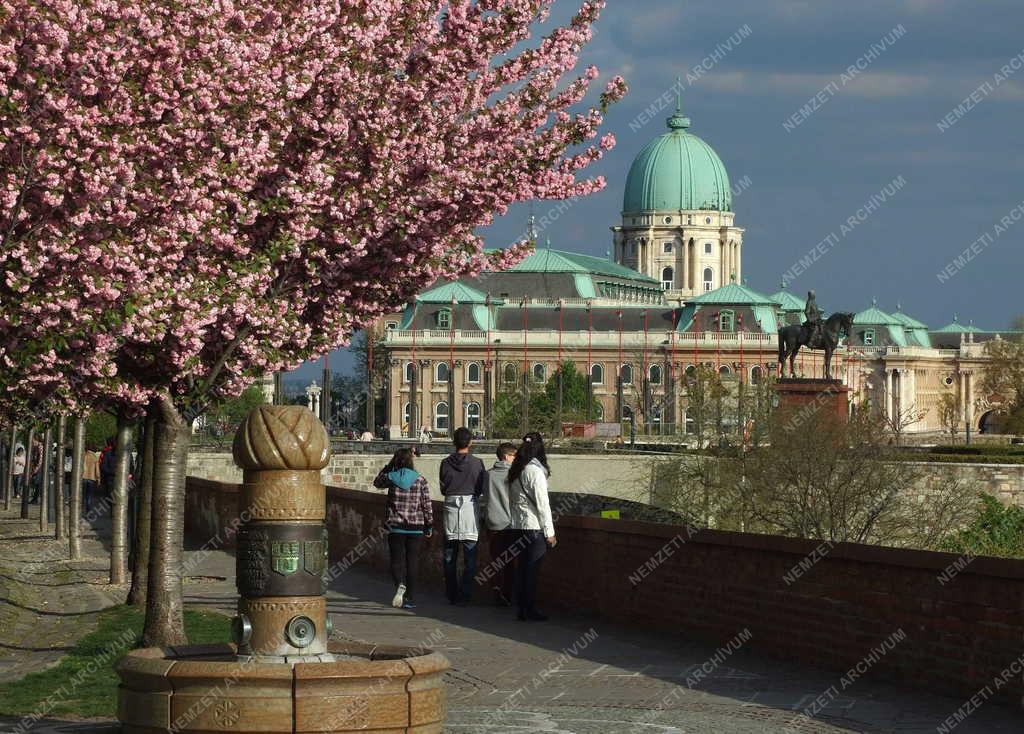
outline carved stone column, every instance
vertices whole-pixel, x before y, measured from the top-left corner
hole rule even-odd
[[[261,662],[328,661],[327,642],[330,632],[326,608],[324,577],[327,561],[327,539],[324,525],[326,493],[319,474],[329,459],[329,440],[325,429],[309,409],[299,406],[262,406],[252,412],[238,430],[233,447],[234,460],[244,472],[240,500],[241,521],[236,560],[237,585],[240,596],[234,630],[240,658],[253,658]]]

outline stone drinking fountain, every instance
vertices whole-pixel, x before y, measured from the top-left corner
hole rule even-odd
[[[422,649],[332,640],[325,595],[329,554],[325,524],[326,492],[319,475],[329,459],[329,438],[321,423],[307,408],[296,406],[260,406],[249,415],[234,438],[234,460],[244,470],[239,502],[240,527],[237,542],[238,615],[234,621],[234,644],[136,649],[117,664],[120,678],[118,717],[126,734],[174,732],[393,732],[441,733],[446,709],[443,676],[449,665],[443,655]]]

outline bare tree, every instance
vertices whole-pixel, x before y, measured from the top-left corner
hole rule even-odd
[[[951,443],[956,443],[956,437],[962,414],[962,411],[958,392],[947,392],[940,396],[937,406],[937,410],[940,423],[949,435]]]

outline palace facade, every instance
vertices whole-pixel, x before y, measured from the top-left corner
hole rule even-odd
[[[485,434],[492,406],[499,392],[522,390],[524,382],[540,386],[567,360],[591,377],[593,394],[600,407],[594,422],[631,422],[664,432],[683,433],[694,429],[680,378],[699,363],[714,368],[731,384],[755,384],[777,368],[778,327],[803,321],[804,300],[784,288],[766,295],[746,286],[742,269],[743,229],[737,225],[728,174],[716,151],[690,131],[690,120],[678,111],[667,120],[667,131],[650,142],[636,157],[627,175],[621,217],[612,230],[613,257],[605,258],[563,251],[542,243],[528,258],[508,270],[438,284],[418,296],[405,310],[382,319],[375,328],[387,370],[373,385],[384,414],[376,414],[376,424],[391,436],[418,435],[423,426],[440,435],[462,424]],[[854,327],[834,359],[833,373],[851,388],[851,404],[866,405],[898,422],[907,434],[943,431],[938,402],[946,392],[959,396],[959,431],[991,432],[998,406],[978,389],[985,362],[985,342],[1001,336],[957,321],[936,330],[905,313],[899,305],[888,313],[873,302],[855,315]],[[807,377],[822,377],[822,354],[801,350],[797,371]]]

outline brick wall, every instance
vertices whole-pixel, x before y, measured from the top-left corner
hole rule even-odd
[[[825,547],[808,540],[704,530],[689,538],[686,527],[585,517],[562,517],[557,522],[559,545],[545,559],[540,596],[546,607],[568,606],[609,619],[675,634],[701,637],[719,645],[748,629],[751,637],[746,646],[765,654],[845,673],[896,632],[902,637],[866,674],[965,698],[989,685],[993,699],[1024,709],[1024,676],[1017,674],[996,686],[995,681],[1024,651],[1024,561],[976,558],[944,584],[939,577],[959,559],[949,554],[850,544]],[[386,543],[380,542],[384,495],[329,487],[327,524],[331,542],[332,573],[339,574],[356,564],[386,573]],[[211,538],[231,538],[227,528],[237,513],[237,486],[189,479],[186,528],[194,548]],[[425,587],[442,586],[439,552],[425,554],[421,577]],[[480,553],[480,570],[489,563],[485,546]]]

